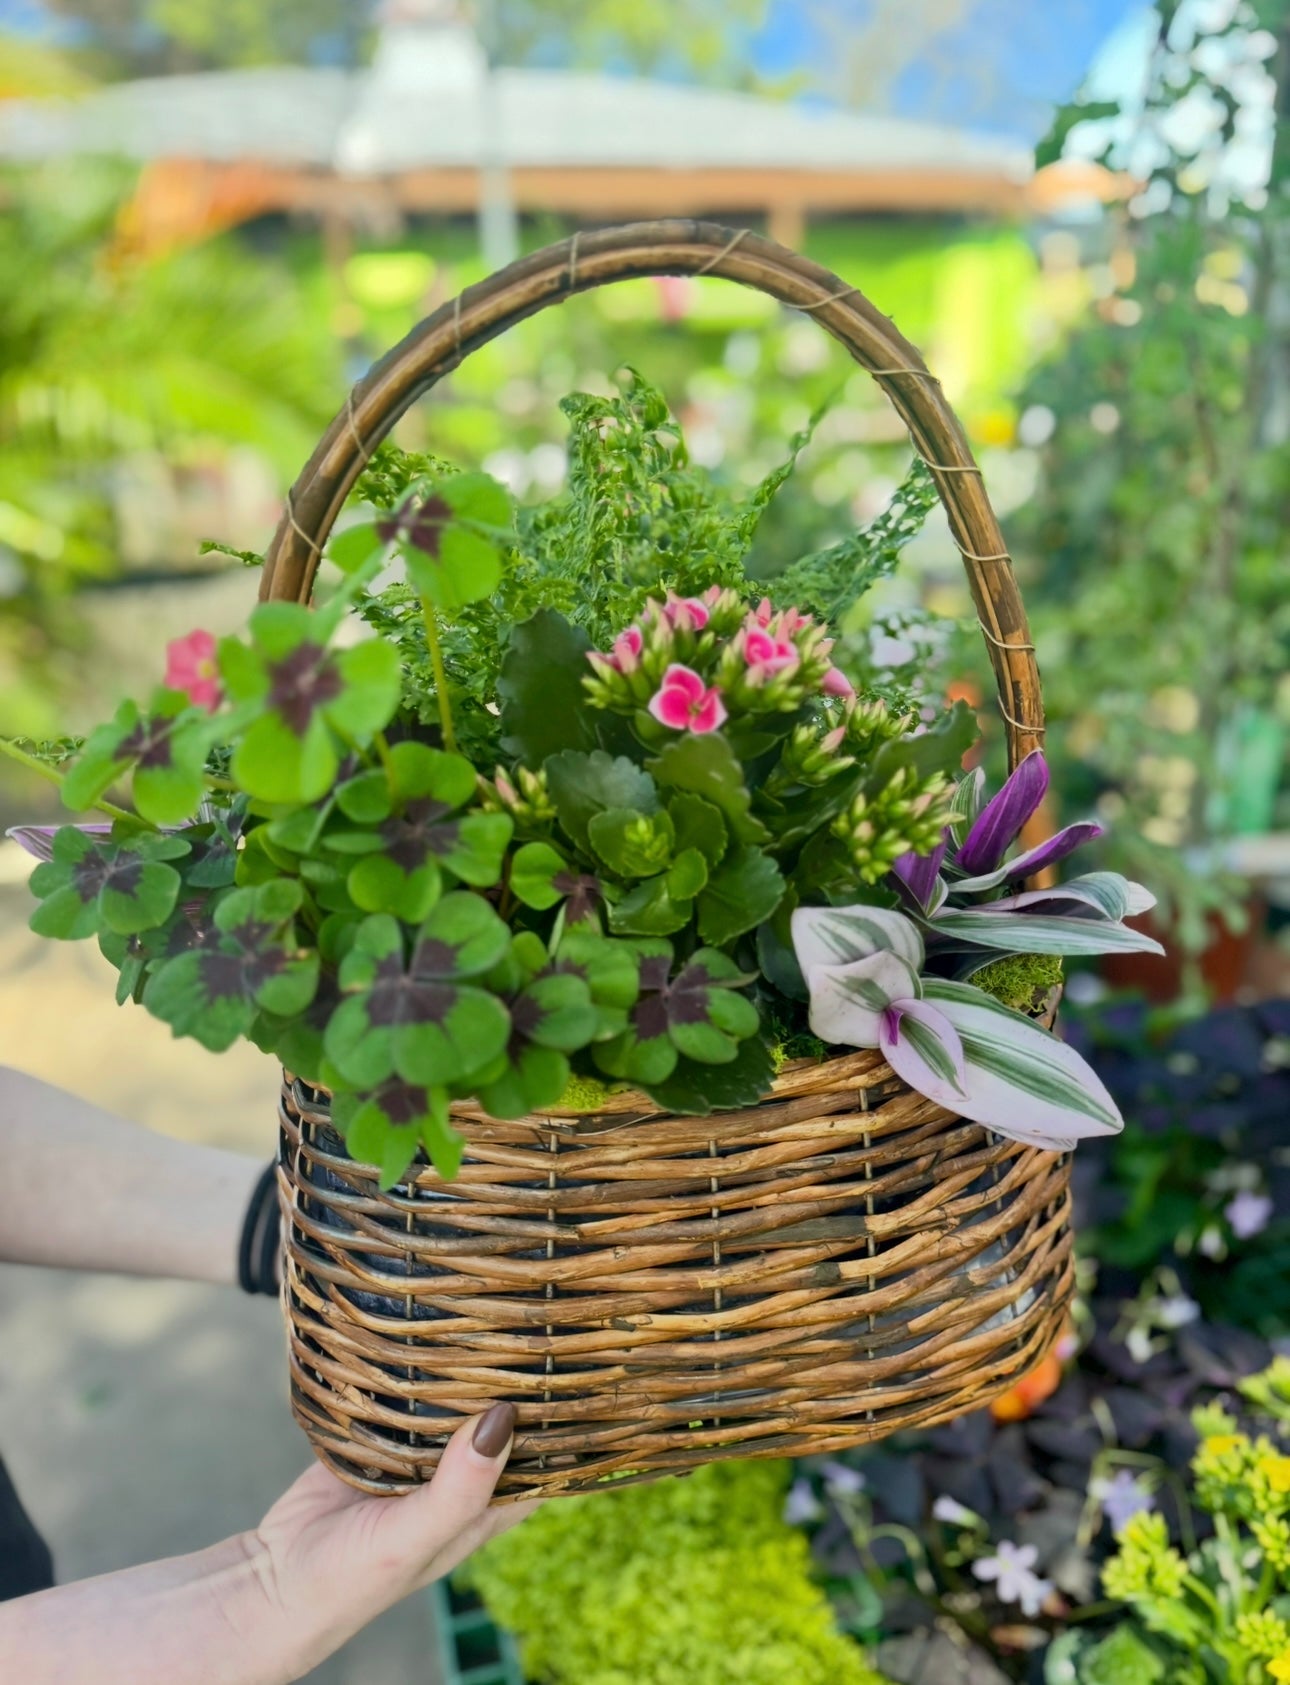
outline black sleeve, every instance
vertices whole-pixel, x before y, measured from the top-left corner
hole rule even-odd
[[[54,1583],[53,1564],[50,1551],[24,1510],[4,1463],[0,1459],[0,1602],[50,1588]]]

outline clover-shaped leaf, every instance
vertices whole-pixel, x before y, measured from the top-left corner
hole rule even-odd
[[[555,1104],[566,1089],[571,1069],[566,1055],[585,1047],[602,1029],[602,1015],[594,1004],[588,981],[571,970],[554,970],[535,977],[508,1002],[512,1028],[506,1053],[495,1071],[489,1071],[479,1087],[479,1101],[493,1115],[505,1118],[522,1116],[538,1108]]]
[[[724,955],[713,949],[699,949],[673,978],[671,954],[667,944],[652,945],[640,962],[640,994],[623,1034],[593,1050],[596,1064],[610,1075],[645,1084],[664,1082],[674,1071],[681,1056],[702,1064],[719,1065],[735,1061],[741,1042],[756,1033],[760,1024],[755,1006],[738,990],[750,980]]]
[[[603,897],[603,887],[598,877],[571,867],[564,855],[547,842],[532,842],[521,845],[511,862],[510,889],[521,903],[537,910],[546,910],[564,900],[564,916],[567,926],[595,918],[598,906]]]
[[[190,1036],[213,1051],[222,1051],[248,1032],[260,1012],[287,1019],[304,1012],[316,994],[320,962],[316,952],[301,950],[295,938],[294,921],[302,901],[301,885],[294,880],[280,879],[254,887],[238,889],[225,895],[214,910],[214,929],[196,949],[187,949],[158,967],[150,977],[143,997],[146,1008],[180,1035]]]
[[[625,1015],[636,1002],[640,989],[640,944],[615,940],[585,926],[566,930],[557,947],[554,964],[556,971],[570,972],[585,980],[593,1003],[601,1013],[601,1033],[607,1028],[617,1029],[625,1026]],[[669,952],[668,944],[660,944],[661,948]]]
[[[488,972],[504,954],[510,940],[507,928],[484,898],[464,891],[445,895],[416,933],[409,955],[399,923],[390,915],[378,914],[363,922],[341,967],[340,980],[347,997],[334,1014],[325,1035],[325,1051],[346,1081],[359,1088],[373,1088],[396,1074],[413,1085],[457,1083],[490,1062],[505,1048],[511,1027],[506,1007],[492,994],[463,980]]]
[[[194,815],[204,794],[203,770],[211,737],[210,716],[179,691],[158,689],[146,713],[133,701],[123,702],[113,719],[93,732],[64,780],[62,793],[65,806],[77,811],[90,807],[132,767],[132,792],[135,806],[144,818],[157,825],[180,824]]]
[[[252,798],[279,803],[313,802],[326,793],[335,780],[343,752],[352,742],[364,742],[390,722],[402,692],[399,662],[395,648],[375,639],[334,651],[320,638],[320,620],[298,604],[266,603],[257,608],[250,621],[251,644],[225,638],[219,649],[220,673],[233,703],[258,707],[234,753],[231,773]]]
[[[379,1170],[379,1187],[390,1190],[404,1177],[423,1145],[438,1174],[447,1181],[459,1172],[465,1140],[450,1124],[448,1091],[432,1085],[410,1083],[395,1077],[366,1092],[336,1092],[332,1102],[332,1118],[345,1137],[347,1151],[355,1162],[374,1165]]]
[[[510,498],[503,487],[486,474],[469,472],[412,492],[398,510],[375,525],[381,540],[397,542],[413,586],[437,611],[451,614],[470,603],[489,597],[501,580],[501,558],[497,541],[507,539],[511,521]]]
[[[441,894],[441,866],[457,879],[482,888],[497,883],[514,824],[506,814],[475,812],[460,814],[456,811],[473,797],[476,783],[475,771],[463,757],[407,741],[390,750],[386,770],[387,812],[370,830],[332,829],[324,839],[331,851],[363,855],[348,872],[347,891],[355,904],[366,911],[391,913],[412,924],[425,918]],[[379,805],[376,789],[364,774],[343,787],[342,811],[376,813]]]
[[[52,859],[35,866],[29,885],[42,904],[31,915],[30,926],[40,936],[78,940],[102,930],[127,936],[163,925],[175,909],[182,883],[181,873],[170,863],[188,856],[191,845],[179,836],[113,833],[104,839],[70,826],[60,828],[52,841]]]

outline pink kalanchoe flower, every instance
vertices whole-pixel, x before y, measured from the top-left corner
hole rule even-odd
[[[794,645],[786,639],[772,637],[768,632],[759,628],[751,628],[745,631],[743,638],[743,653],[747,662],[749,683],[760,686],[776,673],[793,670],[799,663],[800,657]]]
[[[643,649],[643,635],[640,629],[634,625],[628,627],[614,639],[611,660],[618,671],[625,674],[635,671]]]
[[[710,612],[703,602],[695,598],[680,598],[670,592],[662,610],[674,628],[681,631],[701,631],[707,626]]]
[[[838,667],[830,667],[823,678],[822,688],[826,694],[850,699],[855,697],[854,687]]]
[[[727,712],[717,687],[706,687],[701,676],[688,667],[674,663],[666,669],[660,688],[648,704],[649,712],[661,723],[674,730],[689,730],[701,735],[716,730],[726,721]]]
[[[216,641],[211,633],[198,629],[183,638],[168,643],[164,683],[167,688],[186,693],[192,703],[210,712],[214,712],[222,699],[216,660]]]
[[[755,609],[749,611],[749,624],[764,628],[768,626],[773,614],[773,607],[769,597],[763,597]]]

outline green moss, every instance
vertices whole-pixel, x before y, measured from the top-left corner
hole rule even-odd
[[[488,1545],[470,1564],[469,1576],[498,1622],[518,1637],[527,1673],[543,1685],[885,1685],[854,1642],[836,1630],[828,1600],[812,1580],[806,1537],[781,1519],[787,1464],[737,1462],[709,1465],[688,1477],[552,1502],[518,1529]]]
[[[581,1112],[593,1112],[602,1107],[612,1096],[623,1091],[625,1085],[621,1083],[608,1083],[594,1077],[573,1073],[556,1109]]]
[[[1007,1006],[1022,1011],[1032,1010],[1041,1005],[1050,990],[1061,983],[1063,976],[1062,960],[1059,956],[1025,954],[1003,958],[972,974],[970,982],[993,996]]]

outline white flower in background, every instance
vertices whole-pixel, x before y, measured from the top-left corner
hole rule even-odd
[[[1185,1326],[1198,1318],[1201,1314],[1199,1304],[1184,1295],[1179,1294],[1157,1300],[1153,1307],[1154,1320],[1160,1328],[1172,1330]]]
[[[866,1482],[863,1473],[847,1464],[834,1460],[829,1460],[820,1465],[826,1489],[832,1497],[855,1496],[865,1489]]]
[[[783,1519],[787,1524],[799,1526],[821,1519],[822,1511],[809,1480],[803,1476],[794,1481],[786,1495],[783,1511]]]
[[[1239,1191],[1224,1209],[1224,1213],[1236,1238],[1243,1240],[1256,1236],[1266,1227],[1273,1213],[1273,1202],[1270,1197],[1247,1190]]]
[[[1101,1507],[1116,1536],[1120,1533],[1134,1515],[1154,1508],[1154,1499],[1141,1478],[1122,1468],[1111,1478],[1100,1477],[1092,1481],[1089,1490],[1090,1495]]]
[[[1140,1323],[1130,1329],[1125,1339],[1125,1347],[1134,1362],[1138,1364],[1146,1364],[1154,1354],[1155,1347],[1148,1329]]]
[[[934,1519],[952,1526],[965,1527],[972,1526],[979,1519],[974,1512],[948,1495],[941,1495],[934,1502],[931,1513]]]
[[[996,1593],[1001,1602],[1019,1604],[1023,1614],[1030,1619],[1038,1615],[1045,1600],[1054,1590],[1053,1582],[1039,1577],[1034,1572],[1038,1549],[1032,1545],[1019,1546],[1009,1541],[1000,1541],[994,1556],[982,1558],[972,1564],[973,1575],[983,1581],[994,1582]]]

